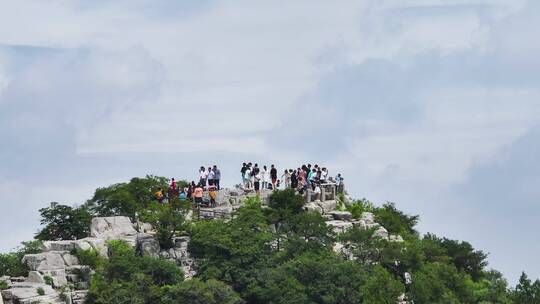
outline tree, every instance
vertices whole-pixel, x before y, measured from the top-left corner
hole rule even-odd
[[[438,254],[443,257],[438,260],[448,260],[455,265],[456,268],[467,273],[476,281],[482,276],[484,268],[487,264],[486,257],[487,259],[487,254],[479,250],[475,250],[469,242],[462,242],[445,238],[439,238],[432,234],[428,234],[423,239],[428,243],[440,247]]]
[[[183,281],[184,275],[181,269],[171,262],[157,258],[149,257],[141,257],[136,255],[134,250],[130,245],[123,241],[118,240],[108,241],[109,255],[109,259],[99,263],[95,273],[92,277],[89,291],[87,299],[87,303],[159,303],[162,293],[162,287],[177,284]]]
[[[159,188],[167,189],[168,185],[168,179],[163,177],[159,177],[147,175],[145,178],[133,178],[127,183],[119,183],[103,188],[98,188],[95,192],[94,196],[85,204],[99,216],[127,216],[135,221],[137,212],[146,208],[157,201],[154,194]]]
[[[361,289],[363,296],[363,303],[368,303],[393,304],[397,302],[398,297],[404,293],[405,289],[403,284],[382,267],[377,265],[373,269],[369,275],[366,282]],[[427,302],[418,302],[421,303],[429,303]]]
[[[35,238],[41,240],[67,240],[80,239],[89,236],[92,216],[86,207],[72,207],[52,202],[49,207],[40,209],[39,211],[41,215],[41,224],[46,226],[37,234]]]
[[[28,276],[28,270],[26,266],[21,261],[25,254],[34,254],[38,253],[42,251],[42,242],[38,240],[33,241],[22,242],[20,247],[14,252],[2,254],[0,252],[0,277],[5,275],[14,277],[19,276]]]
[[[376,221],[384,227],[391,233],[404,235],[405,234],[418,234],[414,229],[415,225],[418,223],[419,217],[418,215],[411,216],[407,215],[401,211],[397,210],[394,203],[385,203],[382,208],[378,208],[374,209],[374,213]]]
[[[163,304],[240,304],[244,302],[237,293],[233,291],[231,287],[222,282],[211,279],[207,281],[202,281],[198,279],[194,279],[174,285],[166,286],[162,290],[163,295],[159,302]]]
[[[533,284],[525,273],[523,272],[520,277],[519,281],[515,288],[511,293],[511,297],[515,303],[526,304],[540,304],[540,281],[536,280]]]
[[[189,209],[185,207],[174,208],[168,205],[158,204],[154,204],[146,209],[140,211],[140,219],[153,225],[157,231],[157,237],[161,247],[166,249],[174,247],[173,238],[178,231],[183,231],[186,227],[186,215]]]

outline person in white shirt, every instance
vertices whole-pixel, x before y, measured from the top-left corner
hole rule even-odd
[[[201,166],[199,172],[200,182],[199,182],[202,187],[206,186],[208,173],[207,174],[206,170],[204,166]]]
[[[328,170],[326,168],[322,168],[321,177],[321,182],[324,183],[325,183],[328,177]]]
[[[316,200],[320,200],[321,198],[321,189],[319,183],[317,183],[314,189],[315,199]]]
[[[251,190],[251,174],[252,170],[251,167],[247,167],[246,171],[244,173],[244,188],[249,190],[250,188]]]
[[[263,168],[260,173],[261,175],[261,185],[263,190],[264,190],[268,189],[269,177],[269,173],[265,164],[263,167]]]
[[[207,180],[208,186],[214,186],[215,172],[213,171],[211,167],[209,167],[207,173],[208,171]]]

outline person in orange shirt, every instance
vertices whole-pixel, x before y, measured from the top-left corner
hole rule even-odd
[[[193,196],[195,201],[195,204],[199,206],[202,204],[203,198],[203,189],[200,183],[199,183],[194,190]]]

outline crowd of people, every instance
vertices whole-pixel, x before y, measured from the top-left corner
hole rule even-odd
[[[335,185],[339,192],[343,187],[343,178],[340,173],[334,178],[330,177],[328,169],[317,164],[313,166],[310,164],[305,164],[295,169],[285,169],[278,180],[278,170],[274,164],[270,165],[270,169],[265,165],[261,167],[256,163],[247,162],[242,164],[241,172],[242,187],[246,190],[253,190],[259,194],[262,189],[269,190],[281,188],[285,189],[290,188],[294,189],[303,195],[309,189],[313,190],[317,196],[322,192],[320,188],[322,184],[331,183]]]
[[[204,192],[205,190],[209,192],[210,201],[206,205],[212,206],[216,206],[217,191],[221,190],[220,182],[221,178],[221,171],[216,165],[208,167],[208,170],[203,166],[200,167],[199,172],[199,180],[198,184],[193,181],[184,187],[177,184],[175,178],[172,178],[166,194],[161,187],[155,193],[156,199],[161,203],[165,201],[170,202],[171,199],[178,198],[181,202],[186,200],[193,201],[196,205],[200,206],[204,204],[203,200]]]
[[[262,190],[285,189],[295,189],[298,193],[302,195],[310,188],[319,199],[321,194],[321,185],[326,184],[334,184],[338,192],[343,192],[343,177],[339,173],[334,178],[330,176],[327,168],[317,165],[305,164],[300,166],[296,169],[284,169],[279,175],[276,167],[273,163],[269,168],[265,165],[261,167],[256,163],[247,162],[242,164],[241,172],[241,187],[246,191],[255,191],[258,195]],[[193,181],[187,185],[179,186],[173,177],[166,193],[161,187],[155,193],[156,199],[160,202],[170,202],[171,199],[177,198],[181,201],[187,200],[192,201],[198,206],[205,205],[212,206],[216,205],[217,192],[221,189],[220,183],[221,179],[221,171],[216,165],[207,167],[201,166],[198,172],[199,182]],[[204,191],[208,191],[210,200],[207,202],[203,202]]]

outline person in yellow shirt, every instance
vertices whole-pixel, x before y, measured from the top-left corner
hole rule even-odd
[[[155,193],[156,198],[161,204],[164,198],[163,192],[162,188],[159,188]]]
[[[217,191],[216,186],[213,185],[209,187],[209,188],[210,206],[213,207],[217,206],[216,205]]]

